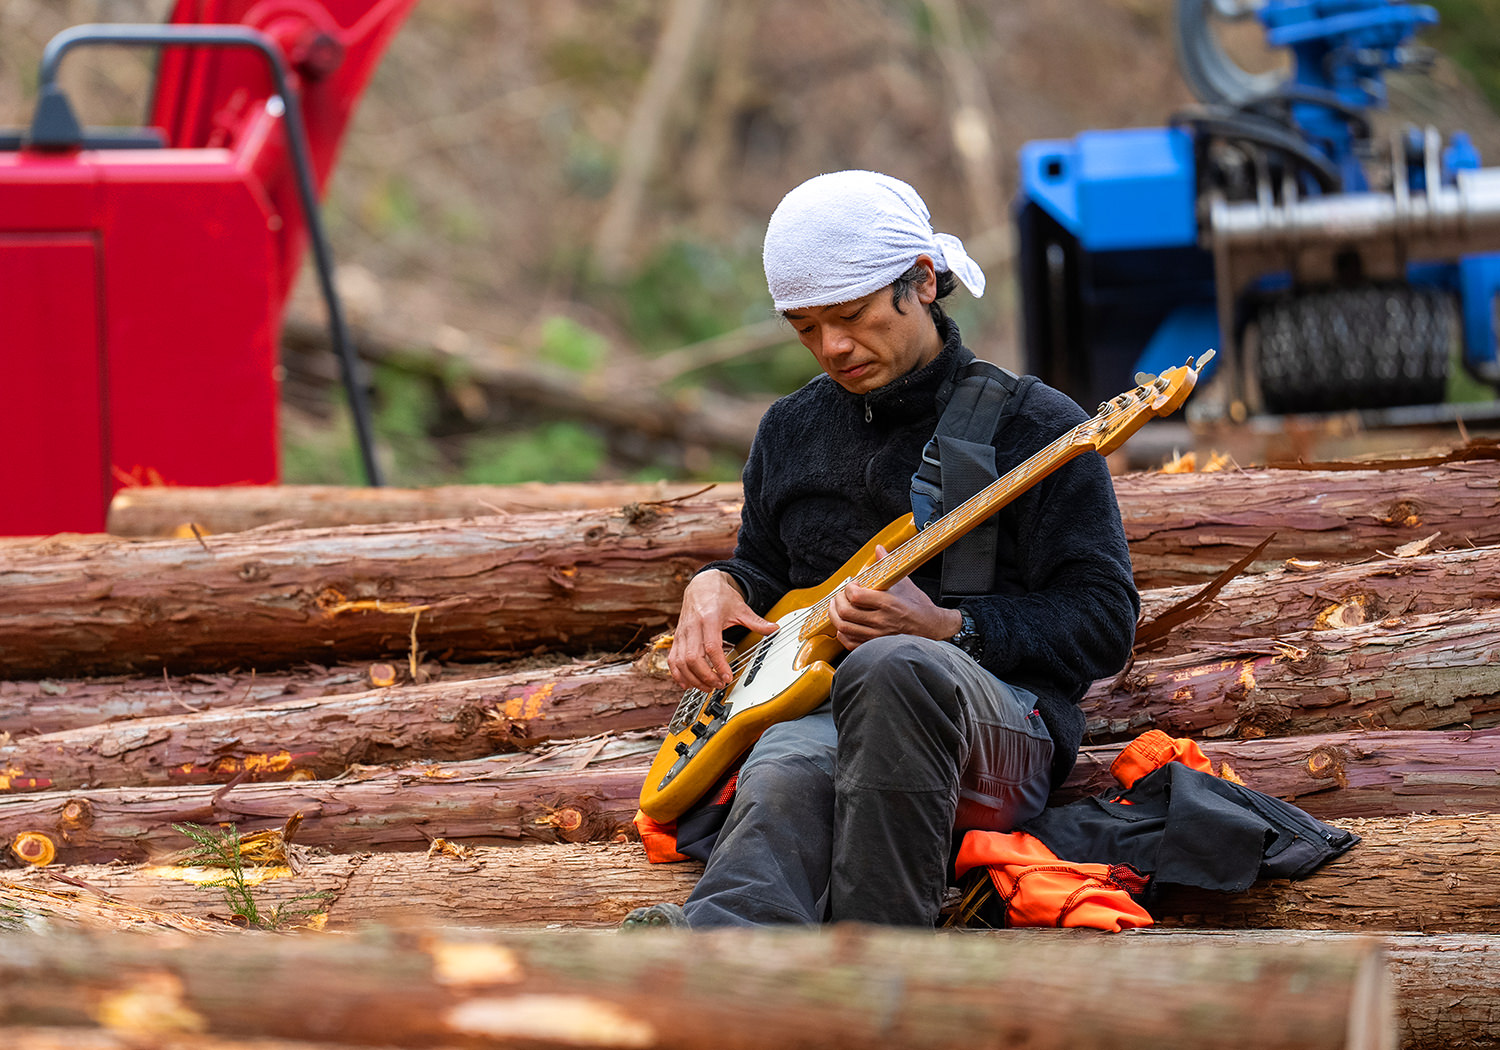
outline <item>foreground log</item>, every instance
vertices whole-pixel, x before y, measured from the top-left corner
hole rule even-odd
[[[41,1026],[11,1027],[6,1030],[7,1050],[141,1050],[140,1034],[127,1030],[62,1028]],[[215,1037],[210,1040],[201,1035],[184,1033],[152,1033],[151,1050],[331,1050],[349,1045],[301,1039],[285,1040],[276,1039]]]
[[[415,933],[370,940],[238,936],[227,951],[219,938],[90,936],[0,938],[0,1024],[95,1027],[152,1005],[153,1027],[228,1034],[335,1039],[350,1043],[406,1046],[562,1043],[578,1046],[773,1048],[897,1045],[917,1050],[994,1044],[1034,1047],[1187,1047],[1384,1050],[1393,1038],[1394,1006],[1384,963],[1374,940],[1309,941],[1301,944],[1198,944],[1140,938],[1125,943],[1052,931],[1043,936],[985,937],[852,928],[833,932],[800,929],[712,931],[694,935],[690,952],[682,936],[555,931],[543,934]]]
[[[1139,473],[1114,478],[1139,587],[1205,582],[1274,532],[1276,536],[1253,571],[1272,568],[1288,558],[1352,562],[1439,533],[1444,546],[1485,546],[1500,543],[1500,461],[1475,461],[1412,469],[1357,471],[1314,471],[1255,469],[1221,473],[1185,474]]]
[[[328,697],[362,692],[386,684],[400,686],[413,682],[408,660],[322,665],[310,664],[279,671],[238,671],[145,677],[123,675],[64,679],[0,680],[0,731],[13,736],[47,734],[133,719],[188,716],[224,707],[248,707],[295,698]],[[418,664],[418,680],[425,683],[452,682],[492,677],[514,670],[515,662],[440,663],[427,659]]]
[[[1353,728],[1430,729],[1500,725],[1500,662],[1496,658],[1500,607],[1446,613],[1389,617],[1377,622],[1289,637],[1233,642],[1180,655],[1139,660],[1117,678],[1096,682],[1080,703],[1088,719],[1087,740],[1098,743],[1129,738],[1150,727],[1193,738],[1246,737],[1338,731]]]
[[[703,870],[697,862],[649,865],[639,843],[537,844],[525,848],[469,847],[446,841],[438,847],[417,851],[307,856],[294,869],[284,864],[247,868],[262,914],[317,893],[329,926],[349,927],[372,923],[427,926],[435,922],[471,926],[615,926],[633,907],[685,899]],[[1461,816],[1343,820],[1338,824],[1363,836],[1360,844],[1304,880],[1264,880],[1239,895],[1172,889],[1151,905],[1158,922],[1171,927],[1261,928],[1500,933],[1500,815],[1473,814]],[[207,885],[223,877],[223,870],[184,864],[78,865],[8,874],[0,885],[0,901],[5,883],[62,892],[73,886],[80,899],[105,898],[208,920],[230,916],[223,892]]]
[[[538,752],[506,755],[469,762],[360,770],[338,780],[167,788],[128,788],[46,792],[0,797],[0,839],[21,856],[33,857],[51,850],[60,863],[150,859],[191,845],[173,824],[233,824],[243,833],[279,827],[295,814],[303,815],[297,842],[344,851],[423,848],[437,837],[486,844],[611,840],[631,836],[640,787],[658,742],[599,739],[545,747]]]
[[[1500,1027],[1500,986],[1493,978],[1500,965],[1500,935],[1434,935],[1415,933],[1386,933],[1378,936],[1396,990],[1398,1043],[1402,1050],[1450,1050],[1493,1046]],[[1310,939],[1320,943],[1367,936],[1362,934],[1266,931],[1166,931],[1156,929],[1135,931],[1120,935],[1127,942],[1168,938],[1171,943],[1302,944]]]
[[[238,532],[270,526],[308,528],[481,517],[510,513],[619,508],[632,503],[644,504],[676,501],[701,492],[715,500],[736,501],[741,497],[738,481],[707,486],[689,482],[628,483],[624,482],[562,483],[533,482],[509,485],[455,485],[416,489],[304,485],[191,487],[147,486],[121,489],[110,502],[106,532],[120,537],[167,537],[180,535],[185,525],[196,524],[204,535]]]
[[[1143,651],[1148,656],[1180,654],[1226,642],[1255,638],[1268,639],[1376,622],[1392,617],[1500,606],[1500,546],[1404,556],[1378,556],[1356,563],[1331,562],[1305,563],[1229,580],[1211,599],[1191,610],[1191,619],[1173,626],[1160,642]],[[1151,589],[1141,592],[1143,625],[1166,613],[1168,609],[1194,597],[1201,589],[1194,585]]]
[[[1500,813],[1500,728],[1478,731],[1360,731],[1262,739],[1201,741],[1200,746],[1216,771],[1227,768],[1255,790],[1293,802],[1312,815],[1325,819],[1476,812]],[[1094,745],[1083,748],[1073,772],[1050,800],[1053,805],[1120,790],[1108,769],[1125,745]]]
[[[338,776],[352,765],[465,760],[533,746],[551,740],[661,728],[670,719],[682,692],[662,671],[652,675],[631,664],[579,662],[512,672],[494,677],[372,690],[330,697],[297,697],[241,706],[113,723],[19,738],[0,746],[0,792],[13,792],[137,786],[322,779]]]
[[[298,660],[404,658],[414,646],[447,660],[454,651],[474,660],[524,654],[540,647],[616,649],[640,642],[675,618],[685,581],[704,563],[732,550],[739,516],[731,504],[697,502],[621,511],[579,511],[442,522],[155,541],[39,542],[6,550],[0,560],[0,676],[17,677],[138,671],[149,674],[235,667],[274,667]]]

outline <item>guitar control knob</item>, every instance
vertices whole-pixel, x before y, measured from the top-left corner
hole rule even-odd
[[[695,737],[701,738],[709,734],[710,730],[703,722],[695,722],[689,727]]]
[[[687,757],[689,753],[689,745],[685,742],[679,741],[675,747],[675,752],[680,756]]]
[[[719,718],[724,716],[727,710],[722,702],[715,700],[706,705],[705,709],[710,716],[714,718]]]

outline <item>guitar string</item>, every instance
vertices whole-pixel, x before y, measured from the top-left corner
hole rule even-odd
[[[933,541],[969,524],[969,520],[988,500],[989,490],[1007,480],[1014,484],[1029,480],[1055,452],[1068,448],[1089,428],[1102,425],[1113,415],[1136,405],[1148,388],[1142,385],[1101,405],[1096,415],[1075,427],[1025,461],[1003,479],[998,480],[912,538]],[[930,547],[930,542],[914,545],[908,540],[846,581],[864,586],[887,574],[899,579],[915,569],[920,562],[907,566],[919,557],[918,548]],[[769,643],[763,659],[768,659],[786,642],[800,643],[806,640],[801,631],[790,631],[783,629],[752,644],[740,653],[730,665],[732,681],[725,689],[732,689],[744,669],[760,656],[759,649]],[[821,618],[830,606],[837,590],[805,609],[808,619]],[[686,695],[699,694],[705,701],[719,691],[692,689]],[[697,713],[701,714],[703,704],[697,704]],[[919,554],[925,561],[925,548]],[[1030,486],[1018,486],[1019,492]],[[892,572],[893,567],[905,572]]]

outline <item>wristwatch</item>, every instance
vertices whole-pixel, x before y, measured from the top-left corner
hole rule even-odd
[[[960,608],[961,624],[958,630],[948,641],[960,649],[973,659],[978,661],[983,651],[983,641],[979,634],[975,621],[967,610]]]

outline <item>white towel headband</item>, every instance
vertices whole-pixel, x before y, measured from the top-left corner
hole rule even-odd
[[[852,170],[820,175],[805,182],[785,195],[768,222],[762,258],[769,289],[778,311],[837,304],[854,300],[891,284],[923,254],[931,255],[939,272],[951,271],[977,299],[983,295],[986,277],[956,236],[933,232],[928,207],[909,183],[872,171]]]

